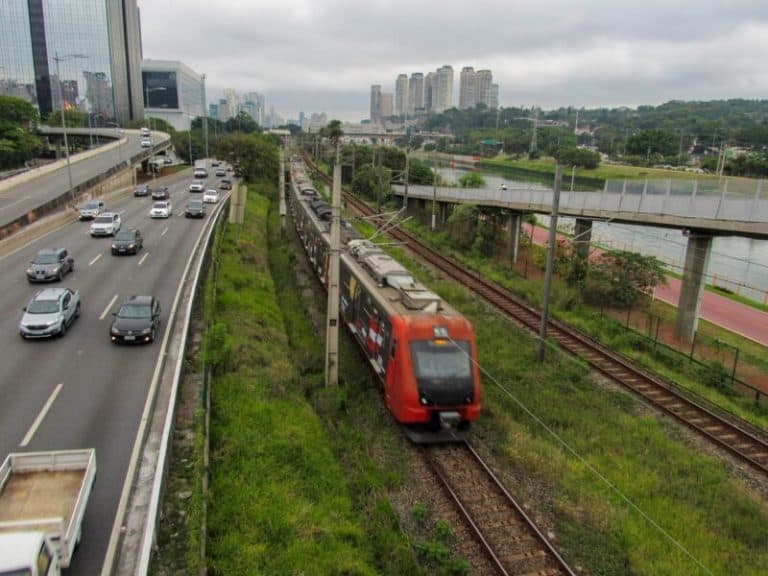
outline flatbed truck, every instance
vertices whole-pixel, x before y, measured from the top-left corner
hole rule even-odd
[[[8,455],[0,468],[0,576],[57,576],[63,568],[68,567],[81,536],[83,518],[96,476],[95,449],[83,449],[43,452],[13,453]]]

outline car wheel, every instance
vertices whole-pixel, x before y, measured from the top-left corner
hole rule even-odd
[[[22,332],[19,333],[19,334],[22,339],[25,340],[27,339],[26,335]]]
[[[67,329],[67,325],[66,320],[63,320],[61,326],[59,334],[60,337],[64,337],[66,333]]]
[[[75,318],[79,318],[80,314],[80,304],[79,302],[76,306],[74,317]]]
[[[62,281],[63,279],[64,274],[63,270],[60,269],[57,276],[58,281]]]

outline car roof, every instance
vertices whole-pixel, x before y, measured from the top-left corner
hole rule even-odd
[[[63,296],[69,289],[59,287],[57,288],[49,288],[43,289],[39,291],[34,295],[33,300],[57,300]]]

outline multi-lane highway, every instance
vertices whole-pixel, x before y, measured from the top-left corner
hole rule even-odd
[[[66,193],[69,189],[69,178],[66,163],[60,160],[53,171],[46,167],[39,170],[42,174],[33,178],[29,178],[35,174],[23,174],[10,181],[0,181],[0,228],[5,225],[50,200]],[[93,131],[112,138],[113,143],[106,144],[104,148],[72,156],[70,163],[72,182],[75,187],[96,175],[125,162],[147,149],[140,146],[141,137],[139,130],[127,130],[120,132],[108,129],[97,129]],[[152,143],[159,148],[169,143],[169,135],[159,132],[152,132]],[[75,130],[83,134],[83,129]]]
[[[111,238],[90,238],[88,222],[73,222],[0,259],[3,272],[0,285],[0,461],[11,451],[69,449],[95,447],[99,472],[85,517],[81,544],[68,573],[82,576],[100,573],[139,423],[155,368],[161,360],[162,337],[168,327],[168,315],[188,259],[198,236],[213,212],[211,205],[205,220],[185,219],[183,212],[188,196],[202,197],[187,191],[192,171],[186,171],[162,182],[169,186],[174,213],[168,220],[148,218],[152,199],[128,197],[107,204],[107,209],[121,213],[123,227],[138,227],[144,234],[144,248],[135,256],[111,256]],[[23,341],[17,328],[23,307],[36,291],[46,286],[65,286],[81,292],[82,314],[63,337],[50,340]],[[163,306],[161,332],[156,342],[143,346],[116,346],[109,341],[111,314],[123,299],[132,294],[155,295]],[[40,248],[65,246],[75,259],[75,270],[62,281],[48,285],[30,285],[24,274],[29,260]],[[218,182],[209,176],[209,183]]]

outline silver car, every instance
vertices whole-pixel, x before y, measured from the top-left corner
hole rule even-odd
[[[121,219],[118,213],[104,212],[95,218],[90,228],[90,236],[113,236],[121,229]]]
[[[22,338],[43,338],[58,335],[63,336],[71,325],[80,315],[80,297],[78,291],[65,288],[49,288],[37,292],[30,302],[23,308],[24,312],[18,327]]]

